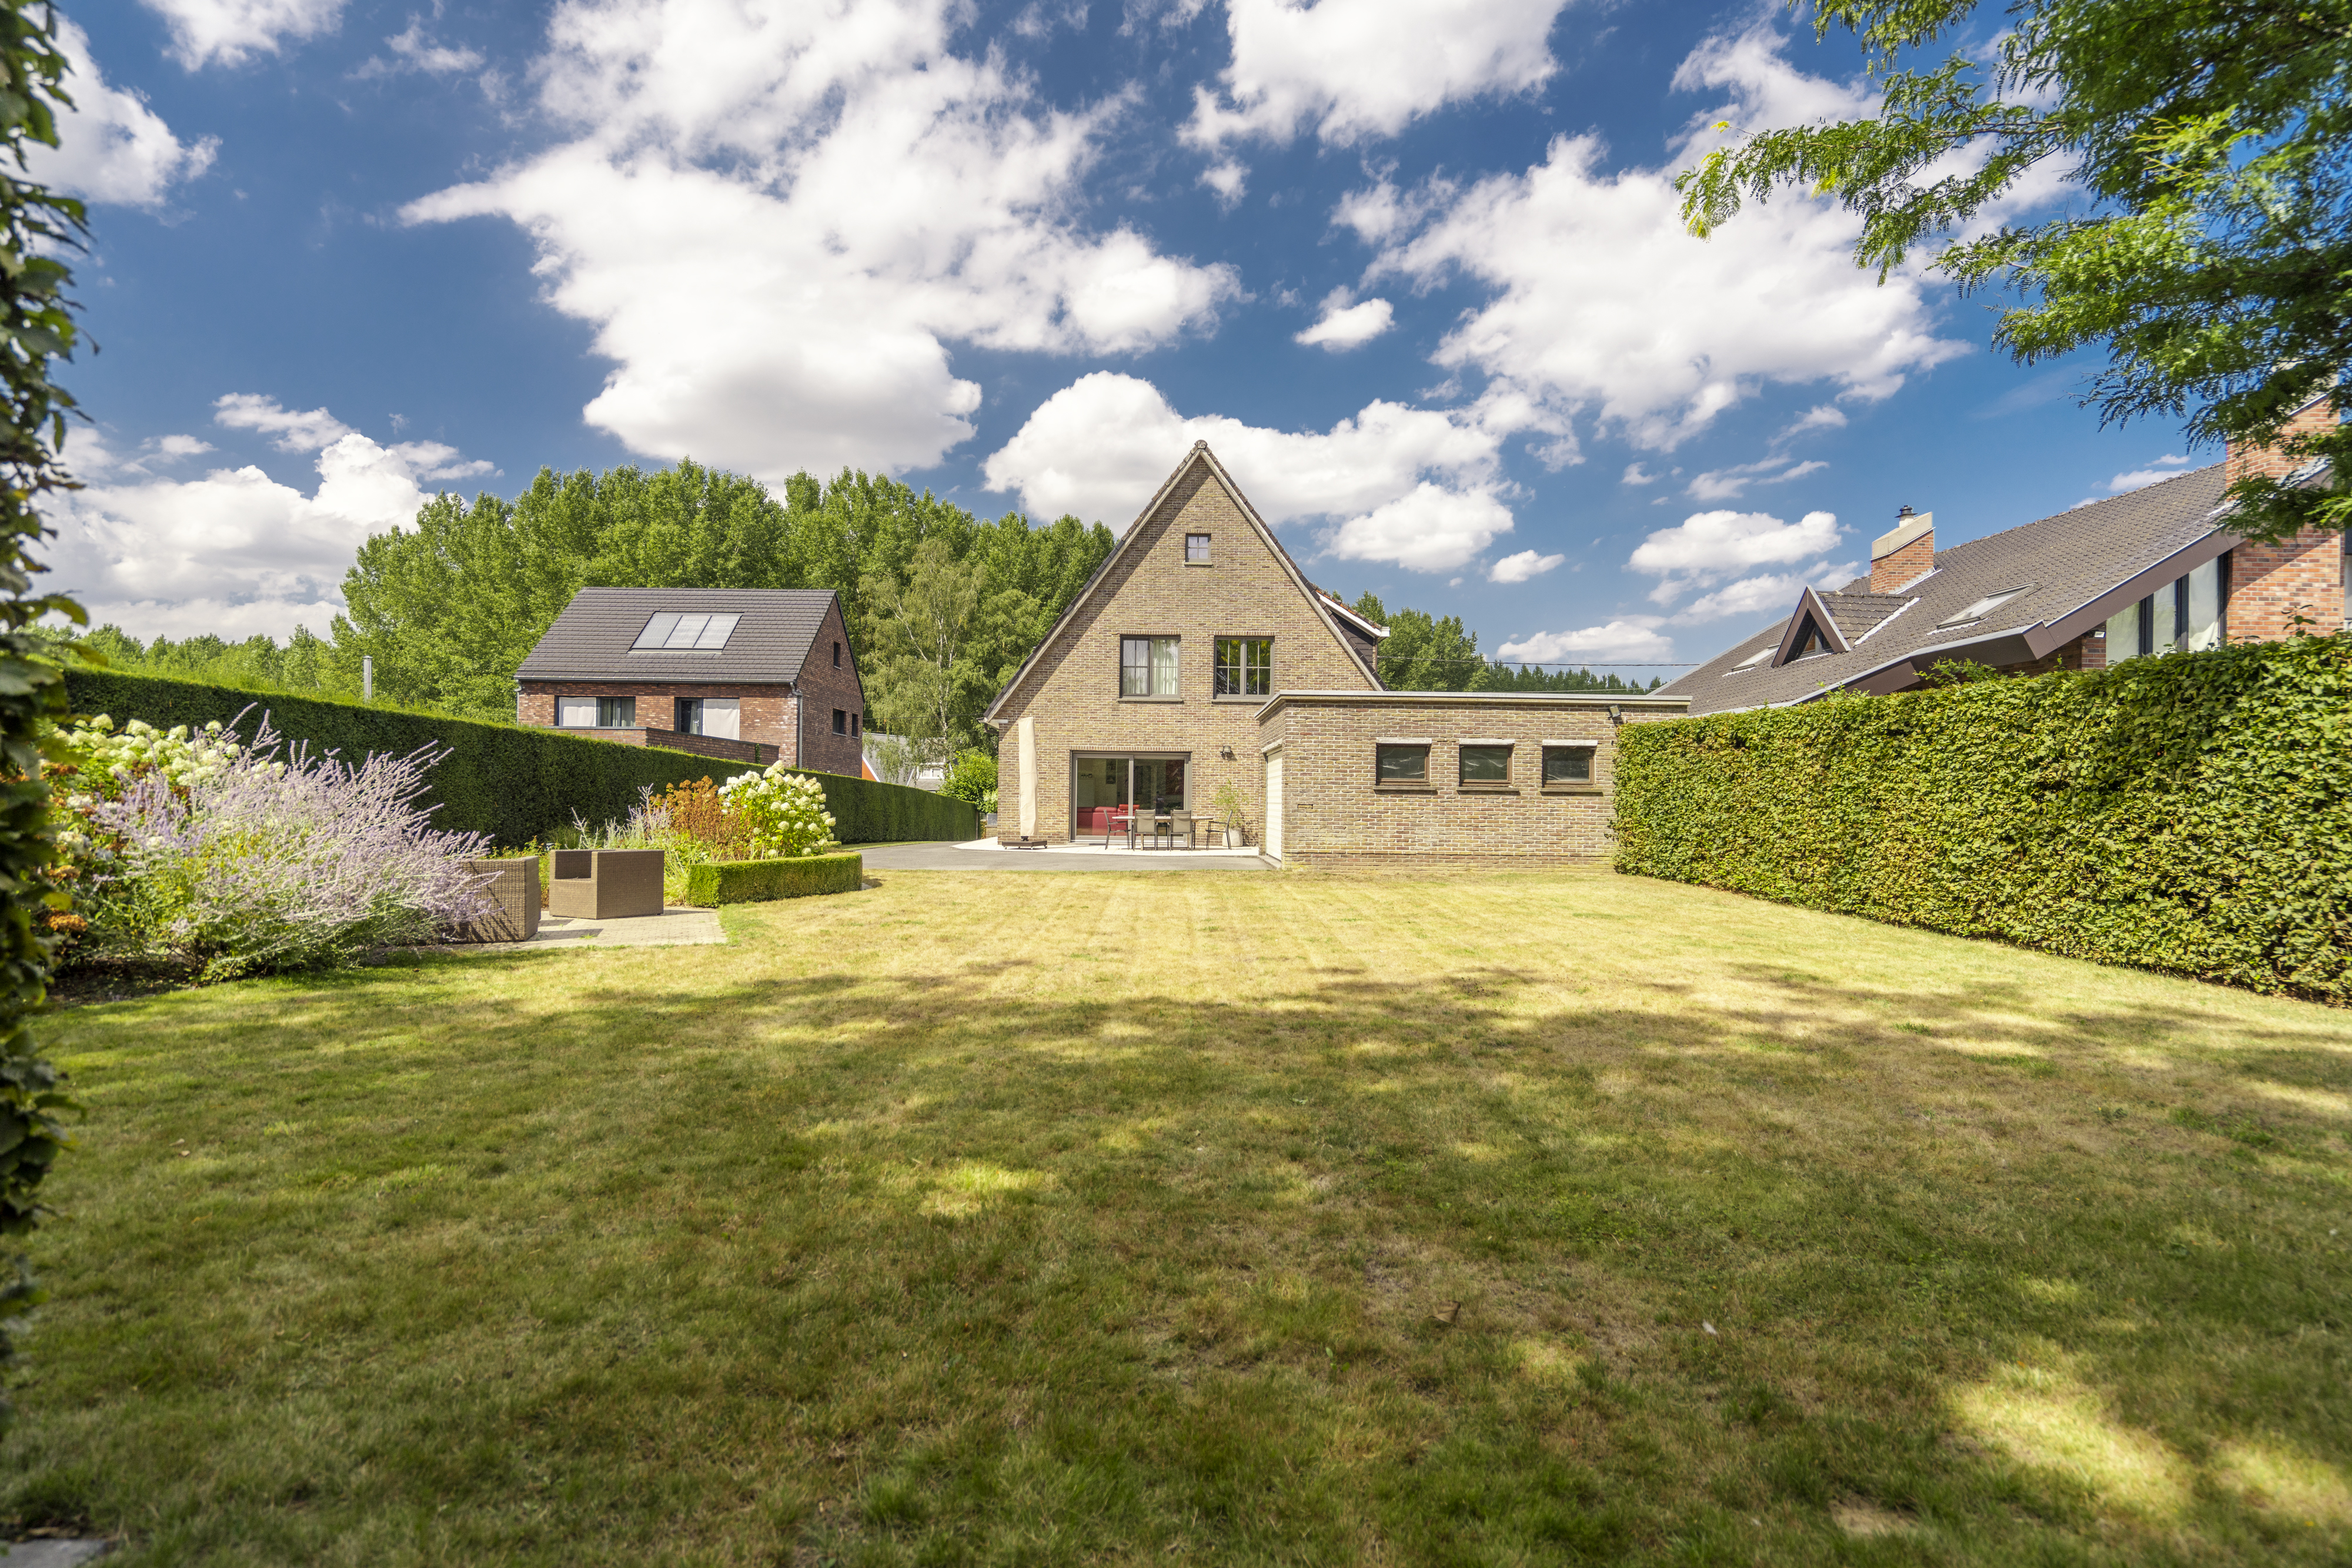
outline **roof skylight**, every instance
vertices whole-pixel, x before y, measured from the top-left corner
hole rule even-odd
[[[717,651],[724,648],[741,616],[737,613],[661,612],[650,616],[631,651]]]
[[[1952,628],[1979,621],[2001,605],[2028,591],[2027,588],[2021,587],[1991,594],[1980,599],[1955,616],[1937,623],[1937,630]]]
[[[1733,667],[1733,673],[1752,668],[1769,660],[1777,650],[1777,644],[1768,644]]]

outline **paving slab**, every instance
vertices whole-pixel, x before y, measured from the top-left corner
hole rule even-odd
[[[537,934],[528,942],[446,945],[415,950],[467,955],[561,949],[724,944],[726,940],[717,910],[672,905],[655,915],[599,920],[543,915]],[[5,1568],[6,1559],[0,1559],[0,1568]]]
[[[107,1554],[111,1543],[103,1538],[46,1538],[0,1545],[0,1568],[76,1568]]]
[[[901,870],[1007,871],[1019,872],[1183,871],[1265,872],[1276,866],[1255,851],[1104,850],[1059,845],[1030,850],[1008,850],[989,840],[971,843],[940,842],[900,843],[856,846],[867,872]]]

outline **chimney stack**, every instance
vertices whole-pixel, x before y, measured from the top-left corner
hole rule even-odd
[[[2252,475],[2281,479],[2307,459],[2288,456],[2274,447],[2242,446],[2232,441],[2226,453],[2225,483],[2232,484]],[[2290,415],[2282,431],[2282,436],[2325,433],[2338,423],[2330,394],[2323,393]]]
[[[1935,569],[1932,513],[1915,515],[1907,504],[1899,508],[1895,528],[1874,540],[1871,550],[1871,592],[1893,593]]]

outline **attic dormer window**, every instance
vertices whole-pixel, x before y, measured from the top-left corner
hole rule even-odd
[[[2029,591],[2021,587],[1991,594],[1980,599],[1955,616],[1938,623],[1937,629],[1943,630],[1969,624],[1983,619],[2002,605]]]
[[[717,651],[724,648],[741,616],[736,613],[659,612],[650,617],[633,646],[632,651]]]
[[[1790,661],[1828,654],[1833,651],[1816,622],[1808,618],[1797,642],[1790,652]]]

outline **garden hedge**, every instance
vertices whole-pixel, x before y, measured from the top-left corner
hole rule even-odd
[[[1887,697],[1836,696],[1799,706],[1626,727],[1620,736],[1615,797],[1620,871],[1721,887],[1782,902],[2344,1005],[2352,1004],[2352,632],[2129,661],[2107,671],[1967,684]]]
[[[862,884],[862,856],[855,852],[776,860],[705,862],[690,869],[687,902],[693,906],[712,907],[725,904],[756,902],[856,891]]]
[[[486,832],[499,845],[519,846],[572,823],[575,813],[593,826],[625,818],[647,785],[657,789],[709,776],[720,780],[751,767],[679,751],[618,744],[538,727],[467,721],[331,699],[259,693],[201,683],[76,667],[67,672],[68,695],[77,716],[109,715],[120,725],[136,717],[161,727],[230,721],[252,708],[240,728],[249,737],[265,710],[285,738],[355,760],[375,751],[404,754],[430,742],[451,752],[429,772],[435,825],[446,830]],[[980,832],[980,814],[967,803],[917,789],[813,771],[824,790],[836,837],[845,842],[976,838]]]

